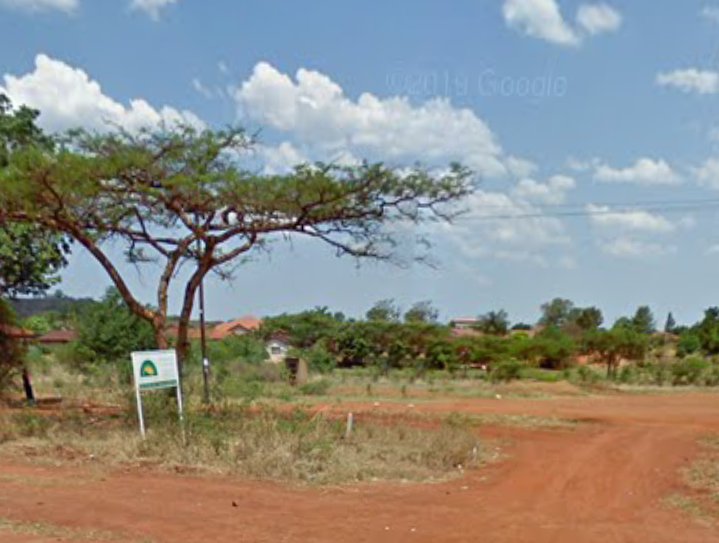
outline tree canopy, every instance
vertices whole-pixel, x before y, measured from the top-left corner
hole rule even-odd
[[[264,175],[246,163],[256,143],[240,129],[199,130],[183,125],[129,133],[120,129],[100,134],[77,130],[64,135],[53,146],[34,144],[12,149],[0,174],[0,221],[35,225],[68,236],[84,247],[104,268],[123,299],[134,313],[152,324],[159,347],[167,347],[166,330],[169,288],[181,268],[189,269],[179,323],[178,348],[181,358],[188,348],[187,331],[197,289],[205,276],[212,272],[227,280],[243,258],[270,247],[272,242],[296,235],[323,241],[341,256],[397,262],[399,232],[406,233],[408,225],[418,225],[428,221],[450,220],[460,211],[456,203],[472,191],[471,173],[456,164],[438,176],[422,168],[397,170],[378,163],[347,166],[321,163],[301,166],[285,175]],[[110,244],[123,247],[125,259],[138,266],[150,262],[161,268],[153,307],[146,306],[132,292],[109,249]]]
[[[65,256],[69,249],[67,241],[57,233],[42,229],[35,224],[10,224],[2,220],[0,215],[0,297],[39,294],[45,291],[58,281],[57,273],[66,263]],[[13,110],[7,97],[0,93],[0,173],[9,167],[11,155],[24,148],[36,147],[50,151],[53,147],[52,140],[43,134],[36,124],[37,112],[24,107]]]

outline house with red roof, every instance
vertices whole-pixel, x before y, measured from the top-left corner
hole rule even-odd
[[[219,341],[231,336],[240,336],[250,334],[259,330],[262,324],[262,319],[250,316],[246,316],[240,318],[225,322],[217,325],[209,334],[209,339]]]

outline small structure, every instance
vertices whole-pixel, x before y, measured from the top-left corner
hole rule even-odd
[[[309,379],[308,367],[306,361],[300,358],[294,357],[287,357],[285,360],[285,365],[289,375],[290,383],[293,386],[301,386],[307,383]]]
[[[70,343],[78,339],[78,333],[73,330],[54,330],[36,339],[37,343],[44,345],[61,345]]]
[[[269,358],[269,362],[277,364],[284,362],[288,352],[291,348],[288,337],[283,334],[274,334],[266,341],[266,347]]]
[[[231,336],[240,336],[250,334],[259,330],[262,324],[262,319],[250,316],[247,316],[222,323],[216,326],[209,335],[209,339],[219,341]]]
[[[29,341],[35,339],[36,335],[33,331],[13,326],[5,325],[0,325],[0,332],[7,337],[20,341]]]
[[[457,330],[473,330],[479,323],[478,319],[474,318],[458,318],[450,321],[450,328]]]

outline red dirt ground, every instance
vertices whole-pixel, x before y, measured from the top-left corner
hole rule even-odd
[[[90,467],[57,468],[20,463],[0,463],[0,518],[21,522],[44,522],[78,531],[84,541],[104,541],[88,534],[93,530],[122,535],[110,539],[123,542],[157,541],[163,543],[258,542],[336,543],[359,542],[606,543],[706,543],[719,541],[719,528],[701,523],[683,511],[667,506],[666,497],[678,492],[688,493],[677,471],[696,457],[698,436],[719,430],[719,395],[627,395],[549,400],[501,400],[479,399],[415,405],[414,412],[504,413],[573,418],[596,422],[571,431],[485,429],[486,434],[511,437],[505,461],[448,483],[436,485],[377,484],[335,489],[296,489],[229,478],[185,476],[127,471],[102,472]],[[4,543],[43,543],[81,540],[80,536],[55,537],[14,534],[0,524],[0,540]],[[378,409],[408,411],[407,403],[383,403]],[[377,410],[372,404],[342,404],[342,409]]]

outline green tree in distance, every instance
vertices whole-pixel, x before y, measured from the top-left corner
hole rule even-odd
[[[487,334],[500,336],[504,336],[508,334],[510,326],[510,320],[507,312],[503,310],[491,311],[484,315],[479,317],[477,326],[477,329]]]
[[[396,323],[400,321],[401,310],[392,299],[379,300],[366,314],[366,318],[368,321],[379,322]]]
[[[560,328],[571,318],[574,308],[574,303],[569,300],[557,298],[550,302],[546,303],[541,306],[541,313],[542,313],[539,324],[547,327]]]
[[[434,307],[430,301],[423,301],[415,304],[405,313],[404,320],[406,323],[423,324],[428,324],[437,323],[439,316],[439,311]]]
[[[656,329],[656,322],[653,314],[651,310],[648,306],[640,306],[632,319],[632,325],[637,332],[644,334],[652,334]]]

